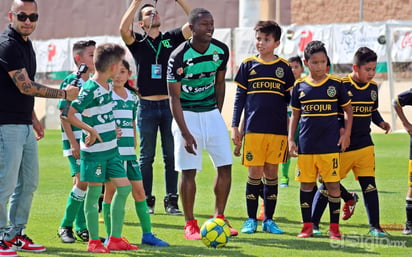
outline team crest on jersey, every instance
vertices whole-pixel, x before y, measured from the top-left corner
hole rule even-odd
[[[251,152],[247,152],[245,156],[247,161],[252,161],[253,159],[253,154]]]
[[[278,67],[275,72],[276,76],[279,78],[283,78],[284,76],[284,69],[280,67]]]
[[[353,97],[353,95],[351,91],[349,89],[348,94],[350,97]]]
[[[304,91],[301,91],[299,95],[299,99],[303,98],[305,95]]]
[[[377,92],[374,90],[372,90],[371,93],[371,99],[374,101],[378,100],[377,99]]]
[[[253,69],[252,69],[249,74],[249,76],[256,75],[256,71]]]
[[[217,51],[214,51],[213,56],[213,61],[217,62],[219,60],[219,56]]]
[[[335,97],[336,95],[336,88],[333,86],[329,86],[327,90],[327,95],[330,97]]]
[[[181,67],[182,68],[178,68],[176,72],[179,76],[183,74],[183,68]]]
[[[95,173],[98,177],[99,176],[102,174],[101,167],[99,164],[98,167],[96,169]]]

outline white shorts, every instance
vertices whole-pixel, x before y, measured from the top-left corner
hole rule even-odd
[[[194,169],[200,171],[202,168],[202,150],[205,149],[209,154],[215,168],[232,164],[232,158],[231,145],[228,130],[224,121],[218,109],[206,112],[199,112],[183,111],[185,122],[190,132],[195,139],[197,144],[196,155],[190,154],[187,152],[184,146],[184,140],[181,134],[181,132],[175,120],[172,123],[172,131],[174,138],[175,164],[175,169],[178,171]]]

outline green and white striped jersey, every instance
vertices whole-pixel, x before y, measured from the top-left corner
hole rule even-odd
[[[125,89],[127,92],[127,97],[128,98],[124,99],[118,95],[113,91],[112,93],[113,101],[113,111],[116,123],[116,126],[121,128],[122,135],[118,141],[118,146],[121,160],[135,160],[137,159],[135,150],[134,145],[135,129],[133,125],[136,121],[136,113],[138,102],[138,97],[127,89]]]
[[[72,154],[70,143],[64,130],[62,126],[61,125],[62,142],[63,150],[63,154],[65,157],[73,155]],[[60,85],[60,89],[65,89],[76,77],[76,73],[74,72],[70,74],[62,81]],[[74,126],[70,126],[76,139],[78,143],[79,142],[82,134],[81,129],[78,128]],[[58,107],[59,109],[63,109],[68,101],[65,99],[60,99],[58,103]],[[85,82],[81,77],[78,82],[78,86],[81,87]],[[81,121],[81,115],[80,113],[76,113],[76,117],[80,119]]]
[[[81,159],[94,161],[107,160],[111,159],[118,154],[116,131],[116,127],[113,113],[112,86],[110,83],[109,90],[107,90],[92,79],[90,79],[84,83],[80,91],[78,98],[72,102],[72,106],[80,113],[81,113],[82,121],[95,129],[99,134],[103,142],[97,141],[91,146],[85,146],[85,139],[88,135],[83,130],[80,146]]]

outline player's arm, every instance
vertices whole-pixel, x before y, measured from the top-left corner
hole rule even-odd
[[[341,151],[344,151],[349,147],[350,143],[350,139],[351,131],[352,127],[353,117],[352,105],[350,103],[343,107],[342,106],[344,113],[344,131],[341,135],[339,139],[338,144],[340,147]]]
[[[384,121],[381,115],[380,116],[380,112],[376,109],[377,110],[372,111],[372,122],[379,127],[384,130],[385,130],[385,134],[386,134],[390,131],[391,127],[389,123]]]
[[[393,103],[394,108],[405,129],[408,133],[408,134],[412,136],[412,125],[409,121],[404,113],[403,108],[398,102],[399,101],[394,100]]]
[[[40,121],[38,119],[36,114],[34,110],[32,112],[32,124],[34,131],[35,129],[36,135],[36,140],[39,140],[43,138],[44,136],[44,128]]]
[[[121,20],[119,29],[120,31],[121,36],[126,45],[129,45],[133,43],[135,39],[131,27],[133,23],[134,17],[141,3],[141,0],[132,0],[130,5],[129,7],[124,14]]]
[[[78,119],[74,114],[78,111],[73,107],[71,106],[69,110],[68,116],[65,120],[74,126],[84,130],[88,132],[89,135],[86,138],[85,142],[86,146],[90,146],[94,144],[96,140],[103,142],[100,136],[96,130],[87,124]]]
[[[295,141],[295,135],[299,120],[300,120],[301,111],[298,109],[293,108],[292,111],[292,113],[290,119],[288,135],[288,136],[289,156],[293,157],[297,157],[298,149],[298,148]]]
[[[186,14],[188,16],[192,9],[188,3],[184,0],[176,0],[176,1],[181,7]],[[192,33],[189,26],[189,23],[185,23],[182,27],[182,33],[185,39],[187,39],[191,37],[192,35]]]
[[[66,99],[72,101],[76,99],[79,92],[79,88],[71,85],[64,89],[57,89],[49,87],[33,81],[30,79],[25,68],[14,70],[9,72],[9,75],[18,89],[22,94],[33,96],[49,98],[55,98]]]
[[[78,142],[75,137],[74,133],[70,124],[66,119],[61,118],[61,124],[64,131],[70,144],[72,155],[74,158],[79,159],[80,159],[80,147]]]
[[[187,152],[196,155],[195,149],[197,149],[197,144],[194,138],[190,132],[186,124],[183,113],[180,100],[181,82],[168,82],[168,89],[171,112],[180,130],[181,134],[185,141],[185,148]]]

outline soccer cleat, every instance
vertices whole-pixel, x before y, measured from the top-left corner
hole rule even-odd
[[[299,238],[306,238],[311,237],[313,236],[313,232],[312,223],[310,222],[305,222],[304,224],[303,222],[303,227],[301,232],[296,236]]]
[[[314,223],[313,224],[312,226],[313,230],[313,235],[321,235],[322,233],[319,228],[319,225]]]
[[[343,209],[343,213],[342,218],[344,220],[348,220],[354,213],[355,208],[356,204],[357,203],[359,198],[357,194],[355,192],[351,192],[352,195],[354,199],[352,200],[348,200],[348,201],[344,203]]]
[[[263,221],[265,217],[265,213],[264,211],[265,207],[264,209],[264,204],[262,203],[260,208],[259,215],[258,214],[257,220],[259,220]]]
[[[200,240],[201,238],[200,233],[200,229],[197,223],[197,220],[193,219],[194,220],[189,220],[187,221],[185,226],[184,227],[185,232],[184,233],[184,237],[189,240]]]
[[[178,195],[176,194],[168,194],[164,199],[164,205],[165,211],[167,214],[174,215],[180,215],[183,213],[179,210],[178,205]]]
[[[256,232],[258,223],[256,219],[250,218],[248,218],[244,223],[242,228],[241,231],[242,233],[251,234]]]
[[[154,214],[155,204],[155,196],[147,196],[146,198],[147,206],[148,204],[149,214]]]
[[[412,234],[412,223],[411,225],[408,221],[405,225],[405,226],[402,232],[403,235],[408,235]]]
[[[337,223],[330,223],[329,236],[330,239],[340,239],[338,240],[342,239],[342,236],[339,230],[339,224]]]
[[[377,237],[387,237],[388,235],[386,231],[385,231],[380,227],[376,228],[378,227],[371,227],[369,232],[372,236]]]
[[[60,227],[58,233],[58,235],[63,243],[74,243],[76,240],[73,235],[73,231],[72,227]]]
[[[88,242],[88,244],[87,251],[97,253],[110,253],[110,249],[109,251],[106,247],[104,247],[100,239],[92,240],[91,238]]]
[[[2,240],[0,240],[0,256],[15,257],[17,257],[18,256],[16,252],[12,249]]]
[[[110,235],[107,245],[107,249],[116,251],[125,250],[135,250],[139,249],[139,247],[135,245],[131,245],[126,238],[118,238],[111,236]]]
[[[166,242],[158,238],[153,234],[151,233],[144,233],[142,239],[142,244],[144,244],[154,246],[165,247],[170,245]]]
[[[26,234],[25,235],[23,230],[17,235],[12,239],[10,240],[4,240],[7,246],[11,248],[16,251],[37,252],[42,252],[46,251],[46,250],[45,246],[36,244],[33,243],[32,239],[30,239]]]
[[[81,231],[76,231],[76,234],[79,239],[85,242],[88,242],[89,240],[89,233],[87,229],[85,229]]]
[[[231,226],[230,222],[226,219],[225,218],[223,214],[220,214],[215,217],[218,218],[219,218],[224,220],[230,229],[230,236],[236,236],[238,235],[238,231]]]
[[[266,219],[262,224],[262,231],[264,232],[268,232],[274,234],[283,234],[284,232],[283,230],[279,228],[277,224],[271,219]]]

